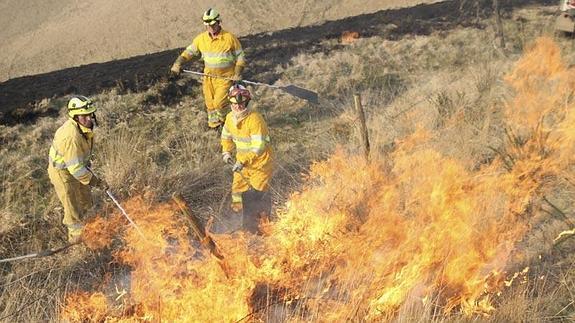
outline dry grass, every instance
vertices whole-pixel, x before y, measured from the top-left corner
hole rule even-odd
[[[274,201],[281,203],[300,186],[301,176],[312,161],[327,158],[338,144],[351,152],[359,153],[352,93],[360,92],[366,110],[373,154],[386,157],[397,141],[421,128],[429,130],[432,136],[425,144],[445,155],[461,161],[472,171],[494,159],[496,150],[504,145],[505,131],[501,105],[510,94],[501,81],[528,43],[549,29],[551,19],[548,12],[534,8],[515,13],[513,18],[505,21],[509,58],[493,47],[492,29],[459,29],[434,35],[411,37],[398,41],[389,41],[377,37],[359,40],[341,50],[326,54],[302,55],[294,59],[291,64],[277,69],[285,76],[281,81],[319,90],[322,100],[321,104],[313,107],[286,95],[263,88],[254,88],[254,107],[263,113],[270,126],[277,164],[272,190]],[[231,175],[220,160],[218,137],[204,128],[206,117],[198,89],[178,103],[167,106],[155,102],[162,85],[144,92],[119,95],[113,90],[96,96],[100,126],[97,133],[94,167],[111,185],[112,189],[122,198],[147,192],[155,200],[167,200],[173,191],[182,192],[195,210],[205,218],[218,215],[224,202],[229,199],[229,183]],[[61,210],[45,171],[48,148],[54,132],[66,117],[44,118],[33,125],[0,126],[0,259],[64,243],[64,232],[60,222]],[[548,243],[556,233],[566,228],[562,215],[551,209],[556,217],[542,217],[531,236],[523,241],[529,262],[533,267],[523,283],[506,291],[498,301],[497,310],[492,317],[474,317],[473,320],[489,322],[575,320],[575,301],[573,243],[569,240],[557,248]],[[109,253],[94,254],[79,248],[67,256],[61,255],[42,260],[0,265],[0,321],[58,321],[58,311],[66,291],[99,283],[105,271],[115,271],[108,263]],[[471,320],[458,314],[445,318],[437,308],[408,301],[391,320],[399,322],[455,322]],[[550,197],[569,220],[573,222],[573,187],[557,187]],[[101,192],[96,192],[97,211],[105,213],[110,206]],[[275,318],[298,319],[299,311],[289,312],[267,313]],[[51,106],[64,106],[64,99],[50,101]],[[559,39],[561,47],[571,48],[571,41]],[[567,51],[566,61],[573,62],[575,55]]]

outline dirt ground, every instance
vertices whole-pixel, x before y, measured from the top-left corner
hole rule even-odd
[[[90,63],[103,62],[187,46],[195,34],[203,30],[201,15],[214,2],[201,0],[161,0],[157,1],[127,0],[122,1],[108,0],[89,1],[85,0],[0,0],[0,11],[4,17],[0,21],[0,82],[20,76],[37,74]],[[257,1],[241,1],[225,0],[217,2],[216,7],[223,17],[223,26],[241,36],[257,33],[275,31],[293,27],[301,27],[385,9],[413,6],[419,3],[430,3],[438,0],[324,0],[320,1],[290,0],[289,11],[279,0]]]
[[[407,35],[423,35],[460,26],[474,25],[476,9],[460,11],[460,1],[446,1],[403,8],[383,10],[368,14],[364,14],[318,24],[247,35],[240,38],[245,49],[249,64],[244,76],[250,80],[272,83],[278,79],[279,75],[274,74],[275,67],[289,62],[291,58],[303,52],[328,52],[343,44],[335,42],[323,42],[328,39],[339,39],[344,31],[356,31],[363,37],[377,35],[390,39],[398,39]],[[57,112],[44,109],[41,103],[42,98],[53,98],[72,93],[80,93],[90,95],[112,87],[135,91],[143,90],[159,81],[165,81],[171,64],[188,41],[183,40],[177,45],[181,47],[133,57],[63,69],[42,74],[11,79],[0,84],[0,123],[10,124],[24,122],[33,122],[38,117]],[[175,82],[166,88],[166,95],[176,97],[182,94]],[[526,0],[519,3],[509,4],[517,7],[537,3],[551,4],[552,0]],[[485,1],[480,11],[489,15],[491,8],[490,1]],[[79,3],[69,0],[52,0],[63,6],[69,2]],[[181,35],[182,39],[190,37],[195,33],[190,30]],[[73,50],[90,48],[90,43],[80,45]],[[108,48],[116,48],[102,37],[101,44],[108,44]],[[15,36],[18,32],[8,30],[3,32]],[[201,64],[197,63],[192,68],[197,70],[201,69]],[[3,0],[1,7],[14,0]],[[387,3],[396,3],[401,1],[383,1]],[[196,18],[193,25],[197,28]],[[366,2],[373,3],[378,1],[373,0]],[[125,37],[138,38],[135,35]],[[123,31],[124,27],[116,27]],[[7,55],[0,50],[1,55]]]

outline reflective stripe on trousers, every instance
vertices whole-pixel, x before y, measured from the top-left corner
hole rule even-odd
[[[216,78],[204,77],[202,86],[206,108],[207,108],[208,118],[208,123],[210,127],[216,127],[225,122],[226,109],[228,105],[227,97],[227,93],[233,82],[231,81]]]
[[[224,120],[225,120],[225,116],[223,115],[224,109],[219,109],[214,110],[209,110],[207,111],[208,117],[208,125],[213,128],[223,124]]]

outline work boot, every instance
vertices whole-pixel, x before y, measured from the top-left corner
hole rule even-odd
[[[75,224],[77,225],[72,225],[67,227],[68,231],[68,242],[71,244],[75,244],[81,242],[82,238],[83,226],[82,224]]]
[[[243,206],[241,202],[235,202],[231,203],[231,208],[234,213],[238,213],[242,212]]]

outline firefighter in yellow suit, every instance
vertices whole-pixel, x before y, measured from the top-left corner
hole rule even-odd
[[[232,164],[234,173],[232,187],[232,208],[236,211],[243,210],[243,229],[253,233],[260,233],[258,224],[262,218],[269,216],[271,209],[271,197],[268,191],[273,169],[273,156],[268,128],[261,114],[248,108],[248,104],[251,99],[251,93],[241,85],[233,85],[228,92],[228,99],[231,105],[231,112],[227,114],[221,135],[222,154],[224,162]],[[233,161],[232,152],[235,148],[237,161]]]
[[[57,195],[64,209],[63,225],[67,226],[69,243],[75,243],[80,241],[83,228],[83,218],[88,210],[92,207],[91,187],[97,187],[106,191],[108,187],[107,183],[95,176],[89,168],[93,144],[93,129],[96,124],[95,114],[96,108],[86,96],[75,96],[69,100],[67,108],[68,119],[56,132],[49,153],[48,175],[55,189]]]
[[[173,74],[178,75],[181,71],[182,64],[192,59],[201,57],[204,62],[204,73],[211,75],[228,78],[229,80],[218,78],[203,76],[203,93],[208,116],[208,126],[213,129],[217,129],[222,126],[225,119],[225,109],[228,105],[226,96],[227,92],[233,81],[237,81],[241,80],[241,74],[246,64],[244,52],[240,43],[236,36],[222,29],[220,14],[214,9],[210,8],[203,13],[203,22],[207,30],[199,35],[193,40],[192,44],[187,47],[175,61],[171,68]]]

